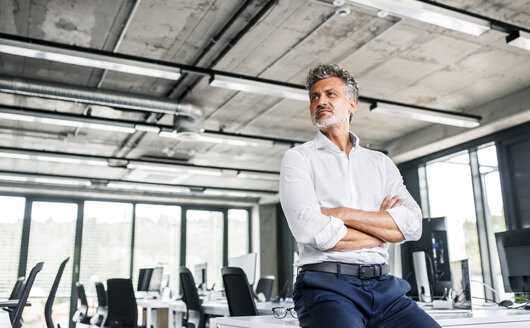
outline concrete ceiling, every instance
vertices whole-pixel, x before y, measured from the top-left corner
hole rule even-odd
[[[69,45],[212,69],[295,84],[303,84],[308,70],[317,63],[337,63],[354,74],[359,84],[361,96],[456,112],[472,113],[483,116],[481,127],[472,129],[456,128],[370,112],[368,103],[361,103],[351,127],[365,146],[386,151],[397,162],[403,162],[529,120],[530,113],[530,52],[505,44],[505,33],[493,30],[477,37],[397,16],[378,17],[378,10],[346,2],[352,13],[341,18],[330,1],[302,0],[278,0],[246,33],[240,33],[267,4],[265,0],[250,1],[217,42],[197,60],[202,51],[245,2],[241,0],[139,0],[105,1],[40,0],[28,1],[0,0],[0,33]],[[278,189],[278,180],[237,177],[238,171],[278,173],[281,157],[290,145],[281,143],[272,147],[250,147],[163,138],[153,133],[137,132],[132,134],[3,119],[0,123],[0,147],[66,155],[105,157],[223,168],[222,175],[179,174],[119,166],[101,168],[85,165],[61,163],[42,159],[0,157],[0,171],[55,176],[68,176],[115,181],[134,181],[160,184],[237,189],[274,192]],[[87,88],[125,92],[138,96],[177,100],[192,104],[205,113],[200,126],[205,130],[300,142],[311,139],[316,131],[310,122],[308,108],[305,102],[211,87],[207,79],[191,74],[177,82],[0,53],[0,75]],[[157,115],[149,112],[16,94],[0,92],[0,105],[63,114],[164,125],[172,125],[173,114]],[[437,2],[530,30],[530,1],[443,0]],[[15,190],[16,184],[0,181],[5,190]],[[230,44],[231,48],[219,59],[219,54]],[[253,201],[254,195],[241,200]],[[188,197],[197,198],[200,191]]]

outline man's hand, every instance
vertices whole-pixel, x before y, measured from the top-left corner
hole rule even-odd
[[[403,205],[403,201],[396,195],[392,197],[387,196],[384,198],[382,203],[380,207],[380,211],[385,211],[392,208]]]

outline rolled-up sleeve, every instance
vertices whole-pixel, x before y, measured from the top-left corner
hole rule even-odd
[[[417,240],[421,237],[422,229],[422,213],[420,208],[408,191],[403,183],[402,177],[396,166],[391,159],[385,156],[386,182],[385,195],[390,197],[397,195],[403,201],[403,205],[386,210],[392,217],[405,239],[404,241],[412,241]]]
[[[294,148],[287,151],[284,156],[281,163],[280,180],[280,197],[281,205],[292,233],[298,243],[309,245],[323,251],[333,247],[346,235],[347,229],[342,220],[332,216],[322,215],[311,176],[309,164],[301,152]]]

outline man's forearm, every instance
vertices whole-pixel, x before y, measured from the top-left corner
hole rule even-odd
[[[322,213],[326,215],[331,215],[342,220],[347,226],[376,237],[387,242],[392,242],[394,243],[403,241],[404,237],[391,216],[385,211],[373,212],[354,209],[343,207],[339,207],[335,208],[323,208]]]
[[[384,243],[381,239],[360,231],[354,229],[348,228],[346,235],[331,249],[336,250],[353,250],[366,248],[370,248],[382,245]]]

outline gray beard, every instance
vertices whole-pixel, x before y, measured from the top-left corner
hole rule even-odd
[[[331,128],[342,124],[345,120],[349,119],[349,113],[347,113],[342,117],[335,112],[334,111],[332,116],[324,119],[317,119],[316,117],[312,117],[312,121],[313,125],[320,129],[327,128]]]

